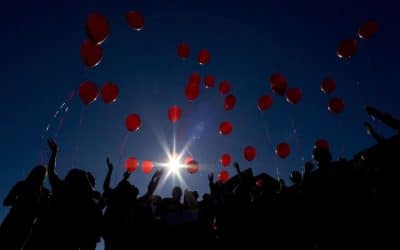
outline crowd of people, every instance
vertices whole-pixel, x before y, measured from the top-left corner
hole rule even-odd
[[[392,220],[388,196],[392,195],[386,180],[393,172],[392,168],[400,143],[398,135],[388,140],[376,133],[369,124],[365,124],[368,133],[378,140],[379,152],[375,158],[366,153],[360,157],[349,160],[332,161],[331,153],[326,148],[316,148],[313,152],[314,163],[306,162],[303,172],[295,171],[290,174],[291,186],[266,174],[254,176],[251,169],[241,170],[238,164],[233,164],[238,174],[225,183],[214,180],[213,174],[208,174],[210,192],[203,195],[201,199],[196,191],[182,190],[179,186],[172,189],[171,197],[163,198],[154,194],[164,171],[160,169],[154,173],[144,195],[140,197],[138,188],[129,181],[130,174],[126,172],[120,182],[114,188],[110,184],[114,164],[107,159],[108,169],[101,192],[95,190],[95,178],[91,173],[80,169],[72,169],[62,180],[55,171],[58,146],[52,139],[48,141],[51,155],[47,166],[35,166],[26,179],[17,183],[4,200],[4,205],[12,207],[0,227],[0,250],[39,249],[94,250],[102,237],[106,250],[120,250],[161,244],[165,247],[212,247],[259,246],[271,249],[335,249],[354,248],[383,249],[386,242],[387,222]],[[396,130],[400,130],[400,122],[389,115],[368,106],[367,112]],[[43,186],[47,177],[50,184],[50,190]]]

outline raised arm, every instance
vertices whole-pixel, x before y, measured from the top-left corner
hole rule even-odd
[[[62,182],[60,178],[58,176],[55,171],[56,161],[57,154],[58,150],[58,146],[54,140],[50,139],[49,138],[48,143],[49,147],[51,151],[51,156],[48,163],[48,171],[49,181],[52,188],[52,189],[56,189],[60,186]]]
[[[364,126],[366,129],[368,134],[372,136],[378,143],[384,142],[385,140],[385,138],[383,137],[373,129],[371,125],[367,122],[366,123],[365,121]]]
[[[380,111],[375,108],[370,106],[366,106],[366,111],[369,115],[373,116],[378,119],[384,123],[388,126],[395,130],[400,130],[400,120],[396,119],[389,114],[388,113],[384,113]]]
[[[108,157],[106,161],[107,163],[108,171],[105,179],[103,185],[103,192],[107,192],[111,190],[110,186],[111,178],[113,170],[113,165],[109,158]]]
[[[154,193],[164,172],[164,169],[159,169],[161,170],[157,170],[154,175],[153,175],[151,180],[148,186],[148,188],[147,192],[142,198],[142,199],[146,199],[151,197]]]

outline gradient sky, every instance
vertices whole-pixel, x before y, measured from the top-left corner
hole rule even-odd
[[[42,136],[55,138],[61,147],[56,169],[62,178],[72,167],[83,168],[93,172],[97,178],[97,188],[100,189],[106,173],[105,159],[109,155],[116,166],[112,183],[117,183],[121,176],[125,159],[131,155],[141,160],[165,161],[166,157],[161,145],[166,144],[171,148],[174,129],[167,116],[169,106],[176,104],[182,106],[183,116],[176,126],[178,152],[190,139],[195,138],[189,149],[194,158],[200,162],[200,173],[193,175],[181,173],[188,187],[202,193],[208,191],[206,174],[211,171],[218,173],[222,168],[218,163],[219,156],[225,152],[231,153],[243,168],[252,167],[255,174],[263,172],[276,176],[276,167],[285,180],[292,170],[300,170],[305,160],[310,160],[314,140],[325,137],[330,143],[334,158],[341,156],[350,158],[359,151],[375,143],[366,134],[361,124],[368,119],[386,137],[394,133],[378,122],[371,120],[362,108],[367,103],[400,117],[398,108],[400,104],[398,80],[400,49],[398,8],[395,1],[294,1],[108,1],[92,0],[86,1],[9,1],[0,3],[2,29],[0,54],[3,59],[0,80],[2,86],[0,135],[2,139],[1,147],[0,196],[2,200],[14,183],[25,178],[33,166],[42,162],[39,153],[44,142]],[[104,59],[94,70],[85,68],[80,57],[80,45],[86,37],[84,26],[87,15],[94,12],[102,13],[109,19],[111,34],[104,44]],[[85,80],[95,81],[99,86],[110,80],[120,86],[120,98],[115,104],[105,105],[101,99],[84,109],[77,95],[69,105],[69,111],[52,117],[74,89]],[[199,99],[190,104],[184,97],[184,88],[191,72],[214,75],[218,81],[229,80],[237,100],[235,109],[229,112],[223,111],[223,98],[216,88],[202,89]],[[377,20],[381,29],[375,38],[361,42],[358,54],[348,62],[338,59],[335,52],[338,41],[356,36],[359,25],[370,18]],[[268,79],[273,72],[282,72],[287,78],[290,86],[303,88],[303,100],[297,105],[288,104],[283,98],[272,94]],[[128,113],[140,113],[143,123],[139,131],[129,134],[119,168],[117,164],[126,133],[124,122]],[[145,29],[139,32],[130,30],[125,21],[125,13],[130,10],[140,11],[145,17]],[[327,112],[327,103],[332,96],[342,97],[346,103],[345,111],[340,116]],[[292,154],[285,160],[277,159],[272,148],[282,140],[292,145]],[[325,76],[333,76],[337,81],[337,89],[330,97],[320,92],[320,83]],[[257,99],[264,94],[273,95],[274,101],[272,108],[264,113],[257,111]],[[191,58],[183,62],[176,55],[176,45],[183,41],[191,46]],[[196,55],[201,48],[209,49],[212,56],[210,65],[200,66],[195,62]],[[139,171],[133,174],[130,180],[144,192],[150,178]],[[233,134],[227,136],[218,135],[218,124],[226,119],[234,124]],[[250,163],[243,159],[243,149],[248,144],[257,148],[257,158]],[[171,179],[156,192],[165,196],[169,195],[175,182]],[[6,214],[9,208],[0,207],[0,221]],[[62,116],[64,120],[59,131],[57,127]],[[49,123],[49,133],[44,132]]]

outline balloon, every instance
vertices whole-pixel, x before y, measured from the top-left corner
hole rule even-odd
[[[273,73],[270,78],[271,89],[272,89],[274,93],[282,96],[284,95],[287,88],[287,81],[285,77],[282,74],[278,73]]]
[[[187,170],[190,174],[194,174],[194,173],[198,172],[199,168],[199,163],[197,161],[193,160],[192,160],[188,162],[187,165],[188,166]]]
[[[296,104],[301,100],[302,96],[302,92],[300,88],[288,88],[286,92],[286,98],[287,102],[291,103],[292,104]]]
[[[377,22],[373,20],[369,20],[361,25],[358,30],[358,36],[362,39],[367,39],[371,38],[377,33],[379,28]]]
[[[193,82],[189,83],[188,83],[187,87],[186,85],[185,94],[186,96],[189,101],[193,101],[198,98],[198,97],[200,93],[200,88],[198,84],[196,83],[191,83]]]
[[[224,103],[224,109],[227,111],[232,110],[234,107],[236,103],[236,97],[233,95],[230,95],[226,96]]]
[[[221,123],[219,128],[220,130],[220,134],[225,135],[227,135],[231,133],[233,129],[233,127],[231,123],[232,122],[229,122],[225,121]]]
[[[125,164],[125,168],[128,173],[130,173],[134,172],[137,168],[139,164],[138,158],[137,160],[135,157],[131,157],[129,158],[128,158]]]
[[[190,156],[186,156],[188,157],[185,157],[184,162],[185,165],[189,165],[187,164],[193,160],[194,159]]]
[[[144,174],[148,174],[152,172],[150,171],[152,171],[154,166],[153,165],[152,161],[148,160],[146,160],[142,162],[142,170]]]
[[[205,76],[205,77],[203,81],[204,81],[204,84],[206,88],[209,88],[214,86],[216,81],[215,82],[215,78],[212,76],[209,75]]]
[[[218,178],[221,183],[226,183],[228,181],[229,177],[229,173],[226,171],[225,170],[221,171],[218,175]]]
[[[255,185],[256,183],[256,187],[261,189],[262,188],[264,187],[265,183],[263,179],[259,178],[258,180],[257,178]]]
[[[222,155],[220,159],[220,162],[222,166],[226,167],[230,165],[231,164],[232,158],[230,154],[225,153],[225,154]]]
[[[325,149],[329,151],[329,145],[328,141],[327,141],[324,139],[318,139],[315,143],[314,145],[314,149],[320,148]]]
[[[129,131],[134,132],[132,131],[136,131],[140,128],[141,124],[141,119],[139,115],[135,114],[131,114],[127,116],[126,121],[126,127],[128,130]]]
[[[251,161],[255,159],[256,155],[256,150],[255,148],[251,146],[247,146],[244,150],[244,157],[247,161]]]
[[[329,94],[333,92],[336,88],[336,83],[335,79],[331,78],[325,78],[321,84],[321,91],[325,93],[325,94]]]
[[[188,58],[190,54],[190,50],[189,46],[185,43],[182,43],[178,45],[177,50],[178,56],[182,59],[186,59]]]
[[[261,96],[258,101],[258,109],[261,111],[263,111],[270,108],[272,105],[272,98],[271,96],[263,95],[265,96]]]
[[[126,15],[126,20],[130,28],[131,28],[134,30],[139,31],[143,29],[144,27],[144,19],[143,15],[139,12],[135,11],[129,11]]]
[[[347,59],[355,55],[358,49],[358,43],[356,39],[347,39],[349,40],[344,40],[340,42],[337,48],[336,53],[339,58],[342,58]]]
[[[328,105],[328,111],[330,112],[337,113],[337,114],[342,112],[344,109],[345,105],[344,101],[341,98],[335,97],[331,99]]]
[[[228,94],[230,90],[230,85],[229,81],[225,80],[221,82],[219,86],[219,90],[222,95]]]
[[[288,143],[284,142],[283,142],[279,144],[278,144],[275,150],[275,152],[279,157],[283,159],[289,156],[291,151],[290,146]]]
[[[86,31],[89,38],[94,44],[99,45],[100,45],[105,41],[109,34],[109,25],[107,19],[102,15],[97,13],[93,13],[88,16],[86,20]]]
[[[189,78],[189,83],[195,83],[199,85],[201,81],[201,77],[199,73],[192,73]]]
[[[87,40],[82,43],[80,50],[81,57],[85,65],[89,67],[95,67],[101,62],[102,58],[103,51],[101,47],[95,44],[89,40]]]
[[[179,106],[173,105],[175,106],[173,106],[169,109],[168,114],[169,120],[173,123],[177,122],[181,117],[182,116],[182,112]]]
[[[117,85],[111,82],[110,82],[103,85],[101,92],[103,100],[106,104],[112,103],[116,101],[118,97],[119,93],[119,89]]]
[[[208,50],[207,49],[204,49],[200,50],[200,51],[198,55],[198,61],[200,65],[204,65],[209,63],[210,61],[210,54]]]
[[[79,90],[79,94],[80,98],[84,105],[86,105],[86,106],[92,103],[97,100],[98,94],[98,90],[96,84],[92,82],[88,82],[88,81],[80,84]]]

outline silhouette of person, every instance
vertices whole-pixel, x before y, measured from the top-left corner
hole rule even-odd
[[[17,183],[10,191],[3,202],[4,206],[11,206],[11,210],[4,220],[0,227],[0,248],[6,250],[11,250],[23,248],[31,231],[32,225],[44,206],[48,203],[50,192],[42,186],[46,176],[46,166],[39,165],[34,167],[26,179]]]

